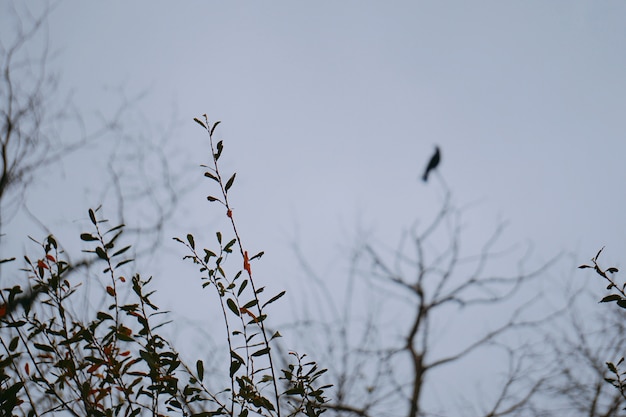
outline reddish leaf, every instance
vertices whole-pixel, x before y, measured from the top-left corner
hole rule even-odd
[[[88,373],[92,373],[96,371],[102,364],[103,363],[98,363],[100,364],[95,364],[89,367],[87,370]]]
[[[246,314],[250,316],[256,323],[257,321],[257,317],[251,312],[246,308],[242,307],[241,310],[241,312]]]
[[[244,251],[244,269],[251,277],[251,268],[249,263],[248,252],[246,251]]]

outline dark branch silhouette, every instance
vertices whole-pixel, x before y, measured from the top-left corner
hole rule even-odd
[[[540,328],[552,322],[556,313],[534,314],[533,309],[542,295],[538,292],[528,299],[531,281],[545,273],[554,260],[527,269],[527,254],[517,258],[512,250],[498,249],[505,225],[499,224],[491,234],[486,235],[481,246],[465,250],[462,211],[452,204],[450,194],[446,193],[442,206],[433,219],[422,227],[415,226],[403,234],[398,245],[390,247],[367,238],[359,243],[351,258],[344,291],[336,279],[329,284],[309,265],[300,251],[295,252],[313,289],[306,296],[312,303],[305,302],[300,318],[294,325],[303,335],[322,334],[326,336],[307,339],[307,346],[316,345],[315,354],[329,364],[328,382],[333,384],[331,401],[324,405],[330,416],[393,416],[414,417],[456,415],[453,403],[466,395],[449,389],[445,403],[428,397],[428,391],[443,389],[440,378],[445,367],[455,367],[461,375],[474,354],[507,355],[497,364],[508,370],[504,375],[483,375],[474,380],[480,384],[498,378],[498,386],[485,399],[469,401],[477,412],[471,414],[483,417],[537,415],[548,416],[533,412],[547,385],[548,371],[530,366],[537,355],[531,342],[524,345],[509,343],[512,337],[538,337]],[[456,338],[453,346],[441,347],[444,339],[441,323],[468,328],[475,325],[468,317],[490,307],[500,313],[486,326],[478,326],[473,334]],[[511,257],[517,264],[517,271],[498,271],[494,265]]]

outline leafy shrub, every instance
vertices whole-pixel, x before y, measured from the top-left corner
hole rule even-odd
[[[304,362],[305,355],[290,352],[293,360],[278,378],[275,366],[276,354],[271,346],[281,333],[268,331],[266,307],[284,296],[284,291],[265,297],[264,290],[253,278],[251,263],[259,259],[263,253],[249,256],[239,236],[228,196],[236,175],[232,173],[225,182],[217,164],[224,148],[221,140],[214,145],[213,137],[219,121],[211,125],[205,114],[204,121],[194,119],[208,132],[212,163],[204,175],[218,185],[218,194],[207,199],[223,206],[230,221],[232,238],[225,238],[226,234],[217,230],[215,249],[199,248],[192,234],[176,240],[187,247],[189,254],[184,257],[199,267],[202,288],[212,287],[220,304],[227,333],[225,338],[230,360],[224,364],[231,381],[218,391],[208,388],[202,358],[191,365],[184,362],[171,342],[159,333],[167,322],[167,314],[152,301],[152,278],[144,279],[138,273],[127,279],[118,270],[133,260],[127,256],[130,246],[119,244],[125,225],[110,226],[97,209],[88,209],[92,230],[81,234],[81,239],[91,246],[86,251],[105,268],[101,272],[104,306],[100,311],[76,313],[82,282],[72,284],[68,278],[69,273],[80,273],[67,262],[54,237],[50,236],[37,243],[40,248],[37,258],[24,257],[29,290],[19,285],[3,289],[0,310],[0,413],[7,416],[18,415],[31,416],[62,412],[75,416],[97,416],[180,415],[198,417],[223,415],[244,417],[250,415],[271,416],[294,415],[318,416],[324,412],[324,390],[329,386],[318,386],[318,381],[325,371],[312,362]],[[238,271],[233,274],[226,273],[226,262]],[[12,257],[1,262],[16,261]]]
[[[606,288],[612,292],[601,299],[599,303],[606,303],[615,302],[620,307],[626,309],[626,282],[620,285],[616,281],[612,275],[620,271],[615,267],[609,267],[604,269],[597,263],[598,259],[604,248],[601,248],[591,260],[592,265],[583,264],[578,267],[581,269],[592,268],[598,275],[609,283]],[[626,400],[626,371],[620,371],[619,366],[625,361],[623,356],[615,363],[610,361],[605,363],[611,376],[605,378],[606,381],[618,389],[623,399]]]

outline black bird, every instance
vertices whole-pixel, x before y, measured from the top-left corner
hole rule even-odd
[[[438,146],[435,147],[435,152],[431,158],[427,166],[422,178],[424,182],[426,182],[428,178],[430,172],[434,169],[439,165],[441,159],[440,150]]]

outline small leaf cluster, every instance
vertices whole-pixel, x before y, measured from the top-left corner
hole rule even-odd
[[[622,397],[626,400],[626,381],[625,377],[626,375],[626,371],[619,371],[619,367],[624,361],[624,357],[623,357],[615,364],[611,362],[606,362],[607,367],[612,376],[604,378],[606,382],[610,383],[612,385],[620,391]],[[626,407],[623,409],[626,410]]]
[[[198,265],[203,288],[213,288],[218,298],[223,315],[230,360],[228,371],[232,395],[228,413],[244,417],[251,413],[267,416],[280,416],[281,395],[278,388],[274,365],[271,342],[282,335],[278,332],[270,332],[265,328],[267,316],[265,308],[285,295],[285,290],[262,301],[264,287],[256,287],[251,262],[262,257],[263,251],[251,257],[245,249],[238,231],[228,196],[237,174],[222,176],[218,162],[225,148],[221,139],[215,146],[213,139],[218,122],[211,124],[205,114],[204,121],[193,119],[207,131],[211,150],[212,166],[203,165],[207,170],[203,175],[217,185],[217,193],[207,196],[209,202],[218,202],[225,207],[231,226],[231,238],[225,239],[221,231],[215,232],[217,247],[198,249],[193,234],[187,234],[186,239],[174,238],[180,243],[186,246],[190,254],[183,257]],[[314,390],[311,385],[323,372],[316,373],[317,369],[305,379],[300,379],[297,394],[295,385],[291,386],[289,395],[301,395],[301,406],[296,407],[297,411],[312,410],[319,416],[323,402],[322,389]],[[234,257],[235,271],[229,274],[225,266],[228,259]],[[291,368],[289,375],[296,375]]]
[[[616,283],[612,277],[612,274],[619,272],[618,268],[614,267],[603,269],[600,267],[597,261],[604,248],[601,248],[595,256],[591,259],[592,265],[583,264],[578,267],[580,269],[584,269],[591,268],[601,277],[608,281],[609,283],[606,288],[608,290],[613,290],[617,292],[603,297],[600,301],[601,303],[608,302],[616,302],[617,305],[622,308],[626,308],[626,282],[620,286]]]
[[[603,246],[591,260],[592,265],[582,264],[578,268],[583,269],[594,269],[597,275],[609,282],[606,289],[614,292],[600,299],[600,303],[614,302],[620,307],[626,309],[626,282],[620,285],[613,279],[612,275],[620,271],[615,267],[610,267],[603,270],[598,263],[598,259],[604,248]],[[623,399],[626,400],[626,378],[625,380],[626,371],[620,371],[619,367],[624,361],[624,356],[615,363],[611,362],[606,362],[607,369],[611,375],[610,377],[604,377],[605,381],[609,383],[618,389]]]
[[[324,395],[324,391],[332,386],[330,385],[315,387],[317,380],[328,370],[324,369],[319,369],[315,362],[310,362],[302,363],[306,355],[299,355],[295,352],[289,352],[295,359],[297,363],[288,365],[288,369],[282,370],[283,375],[281,378],[287,382],[288,389],[282,394],[287,397],[287,402],[291,410],[290,416],[294,416],[303,414],[309,417],[317,417],[327,410],[322,407],[327,400]]]

